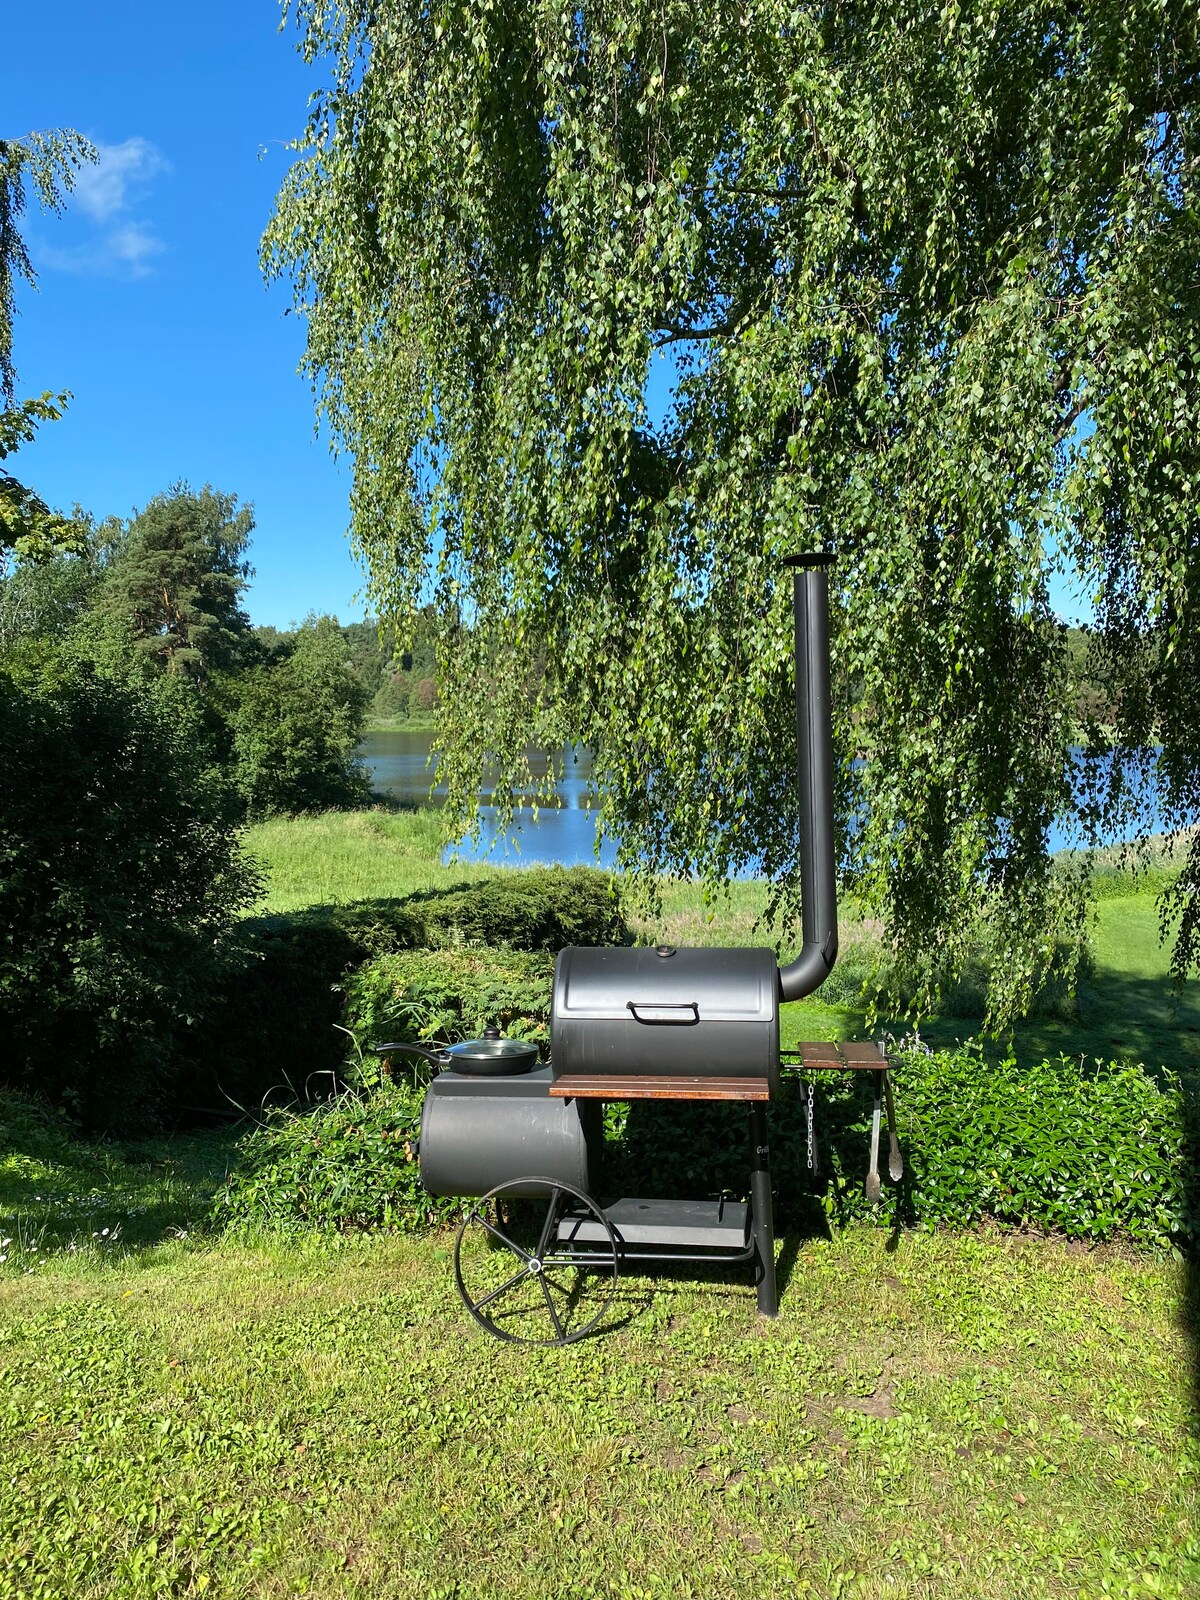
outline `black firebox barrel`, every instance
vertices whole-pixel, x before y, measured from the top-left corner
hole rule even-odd
[[[838,950],[829,649],[828,568],[834,557],[826,553],[787,557],[785,564],[794,569],[794,616],[795,678],[801,842],[802,949],[795,961],[779,969],[780,996],[786,1002],[814,993],[832,970]]]

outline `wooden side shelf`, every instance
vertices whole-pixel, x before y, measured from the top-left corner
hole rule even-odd
[[[768,1101],[771,1095],[767,1078],[746,1077],[567,1074],[554,1079],[549,1090],[550,1097],[612,1100]],[[805,1042],[792,1051],[783,1052],[785,1066],[804,1071],[833,1070],[886,1070],[888,1063],[875,1044],[846,1041],[832,1042]]]
[[[567,1074],[554,1080],[549,1090],[550,1097],[613,1100],[686,1100],[765,1101],[769,1099],[769,1084],[767,1078],[751,1078],[630,1075]]]
[[[799,1070],[882,1070],[889,1065],[875,1044],[845,1041],[833,1042],[803,1042],[793,1051],[783,1052],[785,1066],[790,1064]]]

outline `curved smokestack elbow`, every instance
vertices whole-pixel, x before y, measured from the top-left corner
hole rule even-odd
[[[789,557],[785,564],[794,569],[795,673],[801,837],[802,948],[796,960],[779,968],[780,995],[785,1002],[802,998],[814,992],[830,974],[837,957],[838,940],[833,808],[833,781],[827,568],[834,558],[829,554]]]

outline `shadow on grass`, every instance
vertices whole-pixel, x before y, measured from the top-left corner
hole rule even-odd
[[[747,1107],[739,1103],[631,1101],[619,1138],[606,1145],[603,1179],[606,1194],[655,1199],[714,1200],[723,1196],[744,1197],[749,1193],[752,1152]],[[801,1249],[808,1241],[832,1237],[818,1193],[826,1181],[808,1172],[805,1111],[800,1083],[787,1077],[769,1110],[771,1165],[777,1250],[776,1279],[780,1300],[786,1294]],[[753,1294],[753,1265],[714,1261],[646,1263],[646,1273],[666,1282],[687,1280],[707,1284],[750,1285]],[[862,1168],[865,1174],[866,1144],[855,1126],[862,1109],[847,1097],[835,1113],[836,1126],[826,1116],[821,1138],[861,1146]]]
[[[1194,1234],[1192,1247],[1185,1260],[1181,1318],[1190,1358],[1191,1398],[1192,1405],[1190,1428],[1193,1440],[1200,1440],[1200,1244]],[[1196,1232],[1200,1232],[1200,1147],[1200,1089],[1193,1080],[1184,1102],[1185,1107],[1189,1184],[1188,1198],[1190,1215]],[[1200,1518],[1193,1534],[1200,1538]]]
[[[1018,1062],[1036,1062],[1061,1055],[1090,1060],[1140,1062],[1153,1072],[1165,1066],[1184,1078],[1200,1076],[1200,985],[1192,983],[1181,997],[1174,994],[1166,980],[1128,976],[1105,969],[1079,992],[1077,1018],[1033,1016],[1016,1025],[1012,1034]],[[956,1041],[979,1036],[983,1024],[980,1017],[941,1017],[920,1026],[923,1040],[934,1047],[951,1047]],[[994,1058],[1007,1048],[1006,1042],[985,1041],[985,1057]],[[904,1032],[905,1023],[886,1024],[894,1032]]]
[[[135,1254],[166,1240],[203,1229],[212,1198],[227,1169],[237,1131],[228,1129],[133,1144],[79,1144],[52,1126],[0,1151],[0,1236],[10,1241],[6,1251],[13,1266],[38,1257],[86,1249],[117,1257]]]

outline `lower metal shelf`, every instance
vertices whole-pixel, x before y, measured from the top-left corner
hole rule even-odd
[[[613,1231],[621,1256],[668,1259],[690,1258],[692,1252],[721,1252],[724,1256],[747,1257],[753,1252],[750,1208],[745,1202],[625,1198],[604,1209],[604,1215]],[[558,1247],[610,1245],[606,1233],[598,1218],[570,1210],[558,1222],[556,1242]]]

